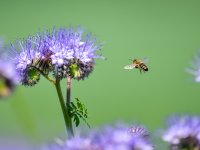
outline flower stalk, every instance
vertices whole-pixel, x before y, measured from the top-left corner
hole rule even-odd
[[[70,105],[71,97],[71,78],[69,74],[67,77],[67,85],[66,98],[66,104],[67,106]]]
[[[69,114],[68,108],[67,105],[65,105],[64,99],[62,93],[60,85],[60,79],[56,79],[56,81],[55,85],[56,89],[59,99],[63,114],[65,122],[66,127],[69,137],[69,138],[73,137],[74,133],[73,132],[72,122],[70,117]]]

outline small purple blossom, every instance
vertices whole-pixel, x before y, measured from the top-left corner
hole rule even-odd
[[[175,146],[179,148],[179,149],[184,148],[192,147],[195,148],[200,148],[200,117],[195,117],[197,116],[192,117],[188,116],[184,116],[182,117],[174,117],[169,119],[169,127],[164,133],[162,137],[164,141],[168,142],[171,146]]]

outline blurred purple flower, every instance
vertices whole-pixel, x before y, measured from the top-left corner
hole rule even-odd
[[[153,146],[151,145],[147,136],[145,135],[144,137],[144,132],[141,132],[142,131],[137,129],[142,129],[141,127],[137,126],[137,128],[135,133],[136,134],[132,133],[130,135],[129,128],[125,126],[121,126],[113,127],[108,126],[102,131],[91,132],[88,136],[84,136],[80,137],[81,136],[76,136],[62,144],[57,144],[49,146],[46,150],[153,150]],[[145,131],[145,133],[147,133],[145,129],[143,127],[143,131]]]
[[[56,139],[56,143],[50,144],[46,145],[43,150],[100,150],[97,144],[93,143],[92,139],[88,137],[82,137],[84,136],[80,137],[79,135],[76,135],[76,136],[69,140],[68,140],[65,142],[59,139]]]
[[[17,72],[13,63],[6,57],[5,52],[3,46],[3,42],[0,41],[0,72],[0,98],[4,98],[10,95],[13,91],[16,85],[19,81],[19,76]]]
[[[20,137],[16,138],[4,138],[6,137],[0,139],[0,150],[36,150],[36,149],[29,141],[22,139],[18,138]]]
[[[108,127],[103,131],[101,133],[97,133],[94,137],[95,140],[100,146],[103,150],[131,150],[135,149],[140,150],[153,150],[153,146],[150,144],[148,139],[146,135],[147,131],[144,128],[137,126],[132,127],[131,130],[135,132],[130,132],[130,130],[127,126],[123,125],[119,125],[116,127]]]
[[[173,117],[169,119],[169,127],[162,136],[163,140],[167,142],[173,147],[174,146],[179,148],[177,149],[188,148],[200,148],[200,117],[195,117],[197,116],[192,117],[188,116],[185,116],[181,117]]]

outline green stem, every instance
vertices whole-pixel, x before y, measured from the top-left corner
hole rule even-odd
[[[73,131],[72,123],[71,118],[70,118],[68,109],[67,105],[65,105],[64,99],[62,93],[60,85],[60,79],[56,79],[56,81],[55,85],[59,99],[63,114],[65,122],[66,128],[70,138],[74,136]]]

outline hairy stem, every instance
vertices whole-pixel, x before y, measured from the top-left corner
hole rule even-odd
[[[66,98],[66,102],[67,106],[70,105],[71,97],[71,78],[68,74],[67,79],[67,87]]]
[[[63,114],[65,122],[66,127],[69,137],[73,137],[74,133],[73,135],[73,130],[71,118],[70,119],[68,108],[70,108],[66,105],[65,104],[61,89],[60,84],[60,79],[56,79],[56,81],[55,85],[59,99]]]

